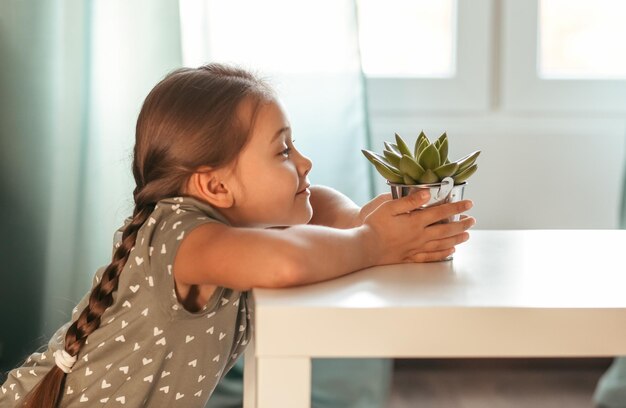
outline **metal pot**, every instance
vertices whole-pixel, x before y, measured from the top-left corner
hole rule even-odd
[[[394,199],[406,196],[416,191],[429,190],[430,194],[430,200],[419,208],[425,208],[448,203],[461,201],[463,198],[464,189],[467,184],[466,182],[454,186],[453,178],[447,177],[440,183],[409,185],[387,182],[391,189],[391,192]],[[451,222],[460,220],[460,215],[457,214],[440,222],[444,223]]]

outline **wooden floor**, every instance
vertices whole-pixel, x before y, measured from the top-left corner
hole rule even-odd
[[[594,406],[591,398],[598,380],[610,364],[611,359],[548,359],[454,360],[396,360],[391,396],[388,408],[519,408],[590,408]]]

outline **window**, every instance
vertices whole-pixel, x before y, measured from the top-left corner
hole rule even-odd
[[[491,0],[411,1],[382,2],[374,0],[359,0],[362,59],[367,80],[369,110],[373,115],[406,114],[417,112],[450,111],[472,112],[488,110],[491,105],[491,92],[492,4]],[[371,56],[375,50],[386,59],[384,66],[373,62],[375,58]],[[412,41],[411,36],[428,37],[421,41]],[[381,38],[377,43],[375,33],[380,33]],[[402,41],[396,41],[394,37],[402,36]],[[407,28],[411,24],[422,26]],[[397,70],[388,67],[399,66]],[[433,20],[429,24],[423,20]]]
[[[626,30],[623,23],[626,19],[626,6],[617,1],[603,0],[529,0],[525,1],[503,0],[502,23],[503,36],[502,45],[503,60],[502,103],[504,109],[511,111],[579,111],[623,114],[626,110],[626,46],[623,40]]]
[[[583,79],[626,79],[626,3],[613,0],[541,0],[539,7],[539,62],[538,66],[539,76],[544,79],[562,79],[566,78]]]

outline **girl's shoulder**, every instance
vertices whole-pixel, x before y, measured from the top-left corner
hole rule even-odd
[[[230,224],[225,217],[211,205],[196,198],[187,196],[181,196],[162,199],[156,205],[153,214],[153,220],[155,215],[161,218],[182,218],[186,219],[196,215],[198,219],[207,220],[213,220],[228,225]]]

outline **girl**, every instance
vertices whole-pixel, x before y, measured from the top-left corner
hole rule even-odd
[[[0,406],[38,407],[145,406],[203,407],[221,377],[230,369],[252,336],[251,287],[287,287],[326,280],[374,265],[444,259],[454,251],[454,246],[468,239],[466,231],[475,223],[471,216],[450,224],[434,224],[438,221],[471,208],[471,202],[465,201],[410,213],[429,199],[416,195],[393,201],[382,195],[358,211],[333,190],[310,187],[307,177],[312,163],[294,148],[288,119],[270,87],[246,71],[214,63],[197,69],[180,69],[165,77],[148,95],[138,116],[133,164],[135,210],[122,228],[121,240],[116,243],[111,263],[96,273],[93,288],[77,306],[70,321],[56,332],[44,352],[31,354],[24,365],[10,372],[0,391]]]

